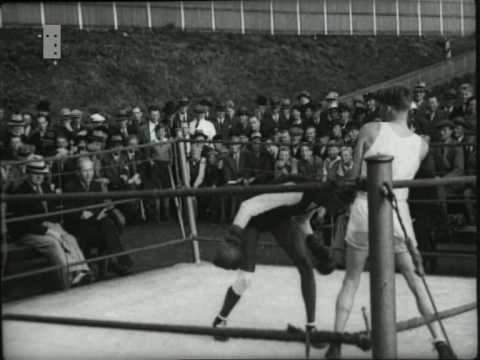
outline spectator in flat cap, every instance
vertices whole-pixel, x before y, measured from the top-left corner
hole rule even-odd
[[[109,136],[107,143],[107,149],[117,150],[116,151],[104,154],[101,158],[101,161],[103,176],[108,179],[108,186],[111,191],[126,190],[127,174],[126,164],[124,159],[121,155],[121,149],[124,143],[124,139],[121,134],[116,133]]]
[[[251,177],[247,179],[247,184],[262,184],[266,183],[269,179],[273,179],[274,162],[273,162],[271,157],[266,151],[262,143],[262,135],[258,132],[253,132],[251,135],[251,144],[249,149],[251,158],[252,168],[252,172]]]
[[[300,146],[299,158],[298,163],[298,174],[304,176],[320,181],[322,180],[322,175],[323,163],[322,159],[314,154],[312,146],[308,142],[303,142]]]
[[[282,122],[281,111],[281,100],[278,98],[274,98],[272,101],[272,108],[270,112],[265,115],[260,127],[260,132],[264,138],[268,138],[274,136],[281,129],[287,128],[289,124]]]
[[[432,149],[435,162],[436,173],[444,174],[444,176],[449,177],[460,176],[464,174],[464,158],[462,149],[459,147],[445,146],[447,147],[436,147]],[[457,143],[453,137],[453,130],[455,125],[451,120],[446,119],[438,122],[436,125],[440,132],[441,142],[443,144],[449,145]]]
[[[227,141],[230,132],[232,127],[232,119],[226,116],[227,114],[227,109],[225,105],[221,104],[217,104],[215,111],[215,115],[212,121],[217,135],[220,135],[220,137],[223,141]]]
[[[216,132],[214,124],[206,118],[207,114],[207,107],[201,104],[197,104],[194,109],[195,114],[195,118],[191,121],[189,125],[190,129],[190,134],[193,135],[197,131],[203,132],[206,136],[209,141],[216,135]]]
[[[48,259],[51,265],[59,265],[66,266],[58,271],[58,281],[60,288],[65,289],[71,286],[77,286],[93,281],[93,275],[88,265],[84,263],[79,265],[68,265],[74,263],[84,261],[85,257],[77,242],[77,239],[64,229],[59,218],[51,216],[45,219],[29,220],[13,224],[9,229],[14,239],[25,245],[31,247]],[[49,171],[45,161],[40,157],[36,157],[34,162],[29,162],[26,167],[27,177],[15,191],[19,194],[48,194],[53,192],[46,183],[45,179]],[[21,203],[11,203],[14,216],[26,216],[51,212],[57,210],[57,204],[52,201],[40,200],[29,201],[28,206]]]
[[[211,97],[207,97],[205,98],[199,102],[199,104],[204,106],[205,108],[205,119],[210,121],[210,120],[212,109],[214,105],[213,99]]]
[[[95,112],[89,116],[89,120],[88,127],[92,129],[94,129],[100,126],[106,126],[106,120],[105,116],[97,112]]]

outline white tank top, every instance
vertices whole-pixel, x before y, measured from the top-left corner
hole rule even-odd
[[[389,123],[381,121],[378,135],[369,149],[365,153],[364,158],[380,154],[393,156],[392,169],[392,174],[393,180],[410,180],[414,178],[420,165],[421,137],[415,134],[405,137],[401,137],[396,134]],[[398,201],[408,199],[409,188],[394,189]],[[366,161],[363,159],[361,170],[361,177],[366,178]]]

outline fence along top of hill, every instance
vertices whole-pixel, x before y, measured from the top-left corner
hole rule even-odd
[[[55,24],[76,26],[81,29],[98,27],[118,29],[124,27],[159,27],[171,24],[183,30],[237,32],[241,34],[259,32],[274,34],[286,34],[309,35],[315,34],[360,35],[459,35],[463,36],[475,33],[475,0],[241,0],[237,1],[183,1],[157,2],[153,1],[139,2],[31,2],[27,3],[7,2],[0,4],[0,27],[17,27],[42,26],[46,24]]]
[[[351,101],[356,95],[363,95],[367,93],[374,93],[379,90],[401,85],[411,88],[419,81],[424,81],[431,88],[437,85],[448,82],[454,78],[469,74],[475,73],[476,69],[476,51],[470,51],[461,55],[452,58],[414,71],[389,80],[366,87],[340,96],[339,100],[346,102]]]

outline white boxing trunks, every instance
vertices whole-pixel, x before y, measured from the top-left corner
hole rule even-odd
[[[345,240],[348,245],[356,249],[361,250],[368,251],[369,242],[368,233],[368,207],[367,194],[364,192],[358,192],[356,197],[350,208],[350,215],[347,227]],[[406,200],[398,200],[398,208],[408,236],[412,239],[413,244],[416,248],[417,243],[413,228],[412,219],[410,213],[408,204]],[[402,253],[408,251],[402,229],[395,213],[393,215],[394,249],[395,253]]]

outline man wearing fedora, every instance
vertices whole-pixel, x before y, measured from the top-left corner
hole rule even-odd
[[[31,135],[28,139],[29,144],[35,145],[35,153],[45,156],[53,155],[55,148],[55,141],[56,135],[54,129],[50,126],[50,122],[48,117],[44,115],[39,115],[36,120],[37,128],[33,131]]]
[[[83,253],[78,244],[76,238],[64,229],[56,217],[49,217],[13,223],[11,227],[12,235],[20,242],[31,247],[41,254],[47,257],[51,265],[61,265],[66,266],[59,271],[59,279],[62,289],[88,283],[93,281],[93,275],[87,263],[69,266],[69,264],[85,260]],[[33,161],[29,162],[26,166],[27,179],[14,191],[19,194],[47,194],[52,192],[44,180],[49,171],[47,166],[42,157],[36,156]],[[55,205],[51,202],[43,200],[28,201],[28,207],[23,203],[12,203],[14,216],[23,216],[46,213],[56,210]]]

